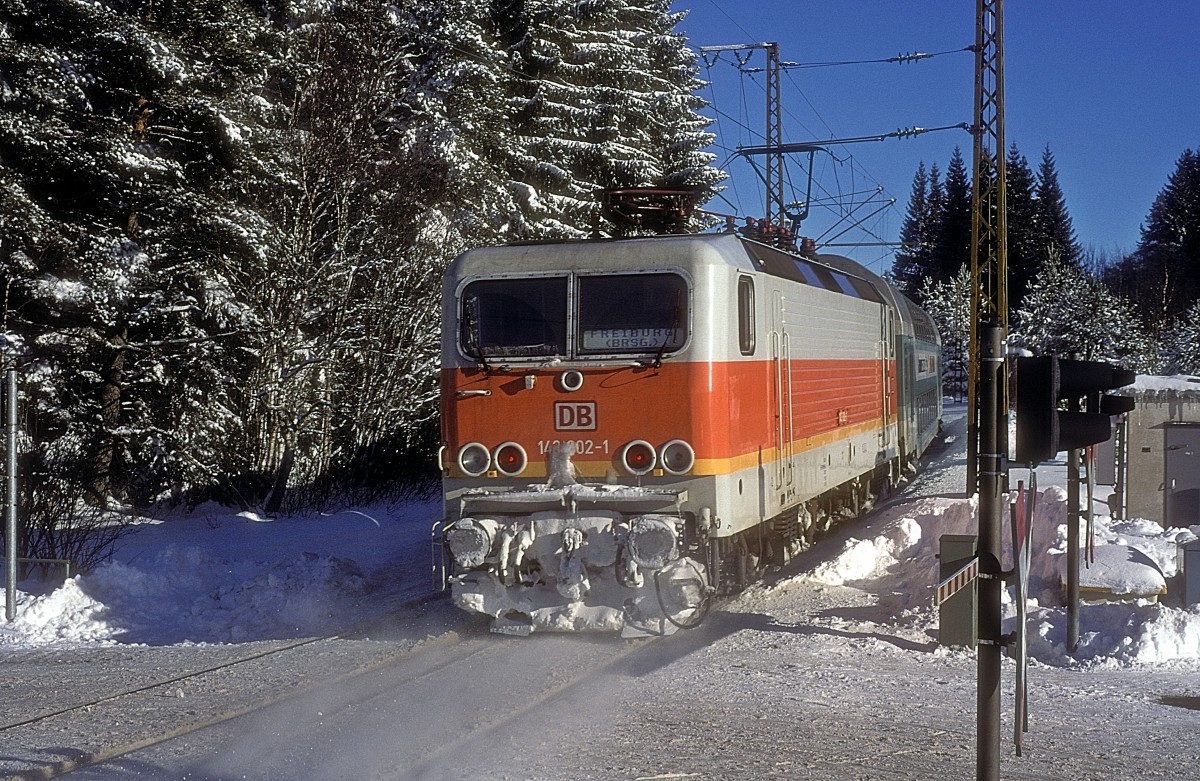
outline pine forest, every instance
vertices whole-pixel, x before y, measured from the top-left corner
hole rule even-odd
[[[1088,360],[1103,360],[1146,374],[1200,373],[1200,153],[1186,149],[1146,217],[1137,249],[1125,256],[1113,257],[1084,250],[1074,230],[1052,151],[1045,147],[1036,172],[1014,143],[1006,155],[1007,285],[1010,347],[1036,355],[1077,355]],[[943,380],[948,394],[964,397],[970,327],[971,286],[970,259],[972,185],[961,151],[956,149],[943,176],[937,163],[917,166],[891,274],[894,283],[926,308],[937,323],[943,342]]]

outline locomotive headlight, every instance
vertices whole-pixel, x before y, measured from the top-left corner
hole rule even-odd
[[[461,471],[472,477],[479,477],[486,473],[491,465],[491,455],[485,446],[477,442],[465,444],[459,451],[457,457],[457,464]]]
[[[673,475],[681,475],[690,471],[695,466],[695,454],[693,448],[685,441],[677,439],[666,443],[659,449],[659,460],[664,470]]]
[[[567,392],[575,392],[582,388],[584,381],[584,376],[579,370],[567,370],[560,375],[559,380],[560,387]]]
[[[650,570],[658,570],[677,557],[677,539],[674,518],[648,515],[636,517],[631,523],[627,543],[627,550],[631,558],[638,566]]]
[[[510,441],[499,445],[492,454],[492,460],[498,470],[506,476],[515,476],[523,472],[527,464],[527,457],[526,452],[520,444]]]
[[[621,462],[630,473],[639,476],[647,474],[655,467],[657,460],[657,453],[651,444],[643,440],[634,440],[623,447],[620,454]]]
[[[456,564],[462,568],[469,569],[481,566],[492,550],[498,526],[496,522],[488,519],[477,520],[466,516],[457,521],[445,530],[444,537]]]

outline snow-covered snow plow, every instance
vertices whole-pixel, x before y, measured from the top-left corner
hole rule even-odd
[[[435,526],[435,557],[439,579],[449,586],[456,606],[493,617],[492,631],[522,635],[537,631],[619,631],[627,635],[668,634],[702,621],[711,592],[704,564],[688,555],[687,524],[679,513],[640,511],[636,508],[676,509],[681,493],[616,486],[571,485],[562,487],[536,486],[523,490],[465,492],[460,498],[464,510],[455,521]]]

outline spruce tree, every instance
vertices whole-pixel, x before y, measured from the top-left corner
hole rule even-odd
[[[1036,178],[1036,221],[1038,242],[1040,246],[1040,258],[1044,261],[1053,252],[1057,252],[1060,259],[1078,266],[1082,258],[1082,251],[1075,234],[1066,204],[1065,197],[1059,184],[1054,156],[1048,145],[1043,151]]]
[[[0,91],[0,177],[4,215],[0,235],[11,317],[6,326],[24,336],[28,359],[42,368],[28,392],[40,437],[34,467],[83,484],[86,494],[97,504],[114,497],[146,498],[196,464],[210,465],[219,443],[183,433],[197,405],[220,411],[228,367],[223,335],[244,327],[247,312],[227,295],[211,259],[253,256],[260,224],[243,186],[271,167],[251,151],[264,135],[255,131],[264,109],[263,92],[279,50],[279,35],[263,8],[234,0],[170,4],[34,0],[0,9],[5,38],[0,57],[8,88]]]
[[[970,332],[971,320],[971,273],[969,265],[964,264],[952,278],[935,282],[928,276],[923,282],[921,295],[923,306],[937,326],[942,346],[942,377],[944,392],[961,400],[967,392]]]
[[[1009,150],[1006,163],[1007,224],[1008,228],[1007,244],[1008,294],[1011,310],[1015,310],[1023,299],[1033,278],[1041,265],[1044,252],[1040,251],[1037,231],[1038,219],[1034,176],[1026,158],[1013,143]]]
[[[1181,155],[1167,183],[1157,196],[1144,224],[1139,244],[1129,261],[1134,291],[1149,322],[1163,324],[1183,314],[1195,301],[1200,300],[1200,152],[1188,149]]]
[[[1200,375],[1200,300],[1190,306],[1183,315],[1174,321],[1174,326],[1164,338],[1164,356],[1167,372]]]
[[[949,280],[955,276],[962,265],[970,263],[971,223],[971,184],[961,150],[956,147],[947,170],[944,188],[944,200],[942,204],[932,265],[935,281]]]
[[[1032,282],[1029,291],[1016,315],[1013,327],[1013,340],[1039,355],[1080,355],[1086,360],[1110,360],[1132,370],[1150,372],[1158,369],[1158,358],[1154,343],[1142,327],[1131,304],[1113,295],[1095,278],[1053,250]]]
[[[896,253],[892,269],[892,277],[897,285],[905,294],[920,300],[923,280],[927,274],[926,264],[931,240],[926,230],[931,221],[929,210],[929,178],[922,160],[914,176],[905,218],[900,231],[901,249]]]
[[[536,194],[543,212],[536,224],[540,237],[580,237],[588,234],[596,220],[596,190],[620,187],[655,186],[696,188],[702,201],[720,178],[704,148],[712,138],[702,131],[708,122],[695,112],[702,104],[693,94],[699,86],[694,56],[682,36],[672,31],[680,16],[669,13],[667,0],[528,0],[522,10],[522,28],[528,32],[516,45],[514,67],[518,71],[512,118],[519,145],[512,179]]]

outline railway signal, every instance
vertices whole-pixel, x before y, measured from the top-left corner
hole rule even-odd
[[[1032,467],[1067,450],[1068,503],[1066,588],[1068,613],[1067,650],[1074,653],[1079,637],[1080,449],[1109,440],[1112,430],[1111,416],[1133,411],[1134,398],[1110,395],[1106,392],[1133,383],[1136,374],[1105,363],[1044,356],[1018,359],[1015,459]],[[1092,461],[1087,460],[1089,482],[1087,516],[1090,527],[1092,508]],[[1080,398],[1086,398],[1086,410],[1081,410]],[[1060,409],[1060,403],[1065,403],[1066,409]]]
[[[1135,374],[1102,362],[1065,359],[1053,355],[1017,359],[1017,380],[1015,461],[1034,465],[1053,458],[1060,451],[1070,451],[1108,440],[1111,434],[1111,416],[1133,410],[1133,397],[1112,396],[1105,392],[1133,383]],[[1088,397],[1087,411],[1079,411],[1080,397]],[[1066,402],[1067,409],[1059,409],[1061,402]]]

